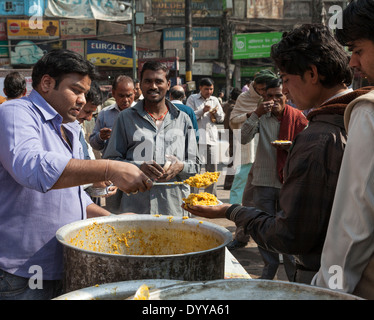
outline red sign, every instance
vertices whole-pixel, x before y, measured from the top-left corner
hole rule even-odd
[[[20,30],[20,25],[16,23],[11,23],[9,26],[9,31],[14,34],[18,33]]]

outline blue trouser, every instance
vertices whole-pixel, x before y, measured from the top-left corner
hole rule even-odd
[[[63,293],[61,280],[44,280],[42,283],[42,288],[38,288],[32,289],[29,284],[29,279],[14,275],[4,271],[0,269],[0,300],[49,300],[55,298]]]
[[[252,162],[247,164],[241,165],[237,170],[235,174],[234,180],[231,187],[230,192],[230,204],[242,204],[243,193],[245,188],[248,177],[249,172],[252,166]]]

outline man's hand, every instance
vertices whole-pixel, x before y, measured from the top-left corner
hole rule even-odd
[[[106,180],[110,180],[116,186],[121,190],[126,193],[137,193],[138,191],[143,192],[150,189],[153,185],[152,180],[141,170],[136,166],[132,164],[126,162],[118,161],[109,161],[107,164]]]
[[[232,204],[224,204],[216,206],[205,206],[199,205],[191,206],[184,204],[183,203],[182,208],[187,211],[194,215],[206,218],[214,219],[215,218],[225,218],[225,214],[227,210],[231,205]]]
[[[153,160],[152,161],[148,161],[143,163],[140,167],[140,170],[147,176],[151,179],[153,180],[157,180],[164,175],[165,171],[162,167]]]
[[[100,133],[99,135],[100,139],[104,141],[104,140],[108,140],[109,139],[111,135],[112,129],[108,128],[102,128],[101,130],[100,128]]]
[[[254,112],[260,117],[265,114],[269,112],[271,112],[272,108],[274,104],[274,102],[272,101],[266,101],[259,103],[259,104]]]
[[[178,158],[174,156],[169,155],[165,157],[168,159],[167,163],[170,164],[168,167],[164,167],[164,169],[165,173],[157,180],[160,182],[166,182],[170,180],[176,176],[177,174],[183,170],[184,166],[183,162],[181,162]]]
[[[209,112],[211,110],[211,106],[206,104],[207,105],[204,105],[203,109],[203,113]]]

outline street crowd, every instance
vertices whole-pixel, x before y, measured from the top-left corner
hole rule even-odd
[[[111,98],[104,101],[94,66],[80,55],[68,50],[54,50],[44,55],[32,68],[32,92],[26,96],[24,77],[17,72],[9,73],[4,82],[4,101],[0,106],[0,267],[0,300],[51,299],[63,293],[62,280],[63,269],[62,248],[55,238],[56,230],[73,221],[115,214],[160,214],[183,216],[187,214],[209,218],[226,218],[236,223],[235,239],[227,246],[231,249],[245,246],[251,237],[258,245],[264,264],[261,279],[273,279],[277,271],[281,253],[289,281],[337,290],[369,299],[374,299],[374,191],[374,87],[367,86],[352,90],[354,71],[370,83],[374,81],[374,37],[371,29],[374,18],[374,0],[353,0],[343,12],[343,27],[334,31],[321,24],[306,24],[284,33],[280,42],[272,46],[271,55],[276,71],[264,68],[240,89],[234,87],[225,101],[213,95],[215,87],[212,78],[200,79],[198,92],[187,97],[183,85],[171,86],[169,70],[162,62],[152,60],[145,63],[137,80],[124,75],[117,76],[112,83]],[[216,172],[218,168],[218,124],[223,124],[229,138],[229,162],[224,187],[230,190],[230,203],[214,206],[185,206],[181,200],[196,191],[187,185],[173,185],[201,172],[204,165],[206,172]],[[41,266],[43,289],[30,289],[30,267]],[[96,188],[106,189],[105,199],[90,192]],[[217,187],[215,183],[203,190],[217,196]],[[159,187],[155,182],[171,182]]]

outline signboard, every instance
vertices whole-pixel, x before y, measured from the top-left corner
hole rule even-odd
[[[24,15],[29,16],[43,16],[44,12],[44,0],[0,0],[0,16],[14,16],[16,15],[20,16]]]
[[[117,22],[102,21],[98,21],[97,35],[97,39],[105,41],[123,43],[132,46],[131,24],[121,24]],[[137,36],[136,42],[137,50],[140,50],[141,48],[151,50],[160,50],[162,31],[155,31],[153,32],[149,32],[141,33],[141,35]]]
[[[86,58],[92,63],[97,66],[122,67],[128,68],[132,68],[133,66],[132,47],[122,44],[116,43],[97,40],[87,40]]]
[[[80,54],[81,56],[85,57],[85,42],[82,40],[67,40],[66,43],[66,49],[73,51]]]
[[[158,16],[178,16],[185,17],[185,0],[152,0],[152,15],[157,17]],[[193,17],[221,17],[223,13],[223,5],[222,1],[212,0],[191,0],[191,9]]]
[[[8,68],[12,67],[10,65],[10,58],[0,58],[0,68]]]
[[[60,27],[61,39],[68,39],[87,38],[96,37],[96,20],[90,20],[70,19],[60,19]]]
[[[0,40],[7,40],[7,27],[6,22],[0,22]]]
[[[132,21],[132,13],[131,8],[129,5],[129,1],[97,0],[47,0],[47,7],[44,14],[48,17],[70,18],[81,19],[92,19],[112,21]]]
[[[241,76],[242,77],[253,78],[256,73],[262,70],[266,69],[270,70],[274,72],[274,67],[268,67],[252,66],[241,66],[240,70]]]
[[[64,48],[62,41],[58,41],[43,43],[39,43],[39,41],[25,40],[17,41],[13,40],[10,41],[11,49],[10,53],[11,65],[22,66],[29,67],[33,65],[46,53],[52,50],[56,49],[60,49]]]
[[[3,58],[7,58],[9,57],[9,53],[8,42],[7,40],[0,40],[0,57]]]
[[[193,27],[192,30],[193,43],[192,44],[195,54],[195,59],[218,59],[219,55],[219,28],[213,27]],[[185,28],[169,28],[163,30],[163,49],[174,49],[178,48],[178,56],[180,60],[185,60]]]
[[[198,76],[202,75],[205,76],[212,76],[213,72],[212,73],[213,67],[213,63],[205,62],[196,62],[192,64],[192,74]],[[184,61],[181,61],[180,63],[179,74],[184,75],[185,75],[186,72],[185,67],[186,66]]]
[[[56,20],[44,20],[40,21],[41,25],[40,28],[36,25],[29,25],[30,20],[7,19],[7,29],[8,39],[59,39],[59,22]]]
[[[247,18],[253,18],[276,19],[283,19],[283,14],[284,0],[247,0]],[[291,2],[297,2],[296,0]]]
[[[282,32],[272,32],[270,33],[258,33],[238,34],[233,36],[233,60],[245,59],[260,58],[265,58],[270,57],[270,51],[272,45],[279,42],[282,36]]]

